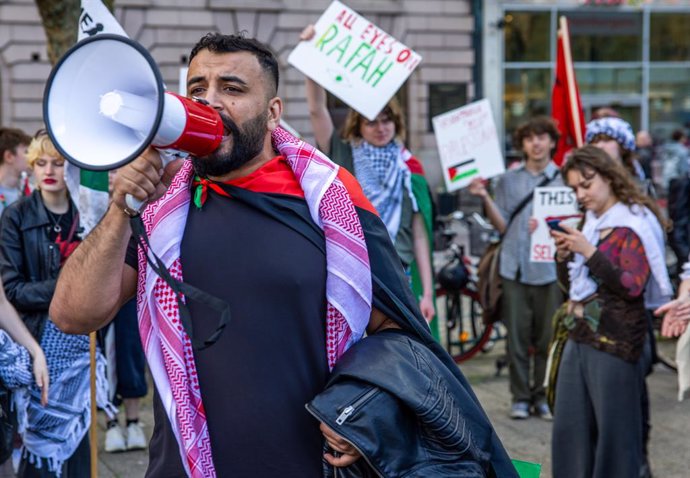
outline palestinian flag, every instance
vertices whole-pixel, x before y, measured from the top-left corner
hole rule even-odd
[[[108,171],[99,171],[99,172],[83,170],[67,162],[65,172],[66,182],[72,198],[79,211],[81,224],[84,229],[83,236],[87,235],[100,220],[107,210],[109,200],[108,189]],[[100,33],[104,33],[128,36],[111,13],[100,0],[81,0],[81,13],[78,28],[78,41]],[[100,154],[97,150],[92,154]]]
[[[83,236],[85,236],[95,227],[107,210],[109,201],[108,182],[108,171],[91,171],[79,168],[66,161],[65,176],[66,182],[72,198],[80,214],[80,225],[84,228]]]
[[[477,163],[475,159],[471,158],[472,159],[465,160],[459,163],[448,168],[447,172],[451,183],[454,182],[460,181],[469,177],[479,174],[479,171],[477,167]]]

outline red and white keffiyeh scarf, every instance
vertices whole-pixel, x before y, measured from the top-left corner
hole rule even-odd
[[[362,227],[347,189],[337,176],[338,167],[317,150],[279,127],[272,135],[274,147],[284,156],[302,187],[312,218],[324,230],[327,267],[327,296],[326,341],[328,364],[332,368],[342,353],[363,336],[371,311],[372,288],[369,258]],[[191,343],[181,324],[176,298],[172,289],[152,271],[146,260],[146,251],[140,246],[139,254],[137,291],[140,335],[157,390],[178,442],[183,463],[189,476],[196,478],[216,477],[205,413]],[[190,204],[193,173],[192,161],[185,161],[164,196],[146,208],[142,217],[152,250],[159,256],[175,279],[183,280],[180,247]]]

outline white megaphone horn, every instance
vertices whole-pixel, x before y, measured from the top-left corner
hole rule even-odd
[[[100,34],[83,40],[71,48],[59,61],[50,74],[44,95],[43,112],[47,131],[57,150],[71,163],[88,170],[111,170],[124,165],[136,158],[150,145],[162,151],[187,153],[196,156],[205,156],[216,150],[222,141],[224,127],[219,113],[205,104],[166,91],[160,72],[150,54],[139,44],[123,36],[107,34]],[[132,209],[139,210],[142,203],[129,195],[126,200]]]

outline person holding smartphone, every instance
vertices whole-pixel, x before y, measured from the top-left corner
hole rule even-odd
[[[641,395],[644,381],[644,360],[642,356],[647,330],[644,294],[646,289],[656,289],[665,295],[672,291],[664,259],[664,246],[654,232],[664,221],[655,203],[642,193],[621,164],[600,148],[586,146],[575,151],[560,171],[568,186],[574,189],[578,202],[586,211],[582,232],[561,223],[562,232],[552,230],[551,235],[555,238],[558,280],[569,293],[569,302],[564,323],[569,333],[560,364],[556,392],[552,450],[553,476],[566,477],[638,476],[644,460]]]

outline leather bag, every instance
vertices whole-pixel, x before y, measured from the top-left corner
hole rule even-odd
[[[482,309],[482,318],[485,325],[492,324],[501,319],[502,280],[499,273],[499,264],[501,245],[501,241],[496,241],[488,246],[480,260],[477,272],[478,279],[477,284],[479,298]]]

